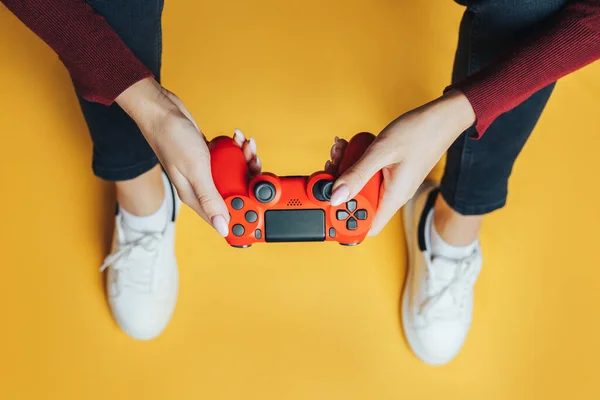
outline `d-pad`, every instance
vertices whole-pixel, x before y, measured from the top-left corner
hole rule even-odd
[[[357,229],[358,225],[358,220],[364,220],[368,217],[367,210],[363,209],[357,209],[357,200],[351,200],[346,203],[346,210],[338,210],[336,213],[336,219],[340,221],[346,221],[346,228],[352,231]]]

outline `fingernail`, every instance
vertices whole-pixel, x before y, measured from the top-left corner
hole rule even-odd
[[[350,194],[349,190],[347,186],[343,184],[333,191],[330,202],[332,206],[337,206],[348,200],[348,198]]]
[[[340,140],[338,136],[335,136],[334,140],[336,145],[338,144],[339,140]]]
[[[258,156],[256,154],[255,158],[256,162],[256,164],[260,169],[262,166],[262,162]]]
[[[336,145],[334,144],[331,149],[330,152],[330,156],[332,159],[335,158],[336,150]]]
[[[234,131],[235,140],[241,145],[244,143],[245,139],[245,137],[241,130],[240,130],[236,128]]]
[[[371,228],[368,233],[367,236],[372,237],[378,236],[381,232],[381,228],[377,229]]]
[[[257,148],[256,143],[253,137],[252,137],[249,139],[250,147],[252,154],[256,155],[257,153]]]
[[[325,164],[325,171],[326,171],[330,168],[331,164],[331,161],[328,160]]]
[[[211,220],[213,226],[221,236],[226,237],[228,236],[229,231],[227,223],[225,219],[222,215],[215,215]]]

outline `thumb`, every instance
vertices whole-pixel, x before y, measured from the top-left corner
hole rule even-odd
[[[332,206],[337,206],[351,199],[357,195],[375,174],[387,165],[387,150],[383,148],[375,141],[365,152],[359,160],[355,164],[350,166],[346,171],[341,174],[334,184],[331,199]]]
[[[197,173],[188,178],[195,195],[197,213],[213,226],[221,236],[226,237],[229,233],[228,223],[229,221],[229,212],[225,203],[222,197],[217,190],[213,180],[210,167],[210,162],[201,164],[197,169]]]

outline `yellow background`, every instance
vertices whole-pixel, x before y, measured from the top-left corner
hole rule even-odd
[[[562,80],[515,168],[507,207],[486,219],[483,230],[484,268],[476,290],[475,320],[465,348],[455,361],[441,368],[426,367],[411,354],[402,337],[399,319],[399,297],[405,271],[405,251],[399,218],[395,218],[381,235],[354,249],[331,244],[261,245],[244,252],[231,249],[186,207],[178,224],[177,252],[181,271],[180,301],[171,325],[157,341],[137,343],[118,330],[108,311],[98,269],[108,249],[115,198],[111,185],[94,178],[90,169],[91,143],[67,74],[57,57],[4,8],[0,10],[0,323],[0,399],[22,399],[412,399],[599,399],[597,361],[600,357],[600,293],[598,179],[600,65],[595,64]],[[231,133],[236,126],[255,137],[266,169],[282,174],[310,173],[322,167],[335,134],[348,137],[360,130],[378,131],[395,116],[437,96],[449,79],[462,8],[449,1],[286,1],[167,1],[165,16],[164,84],[183,99],[209,136]]]

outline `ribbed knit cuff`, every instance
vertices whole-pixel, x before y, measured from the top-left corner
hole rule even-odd
[[[464,93],[473,107],[476,117],[475,127],[477,132],[474,138],[479,139],[498,116],[516,107],[536,92],[560,78],[600,58],[600,2],[584,2],[574,3],[566,7],[544,28],[535,35],[526,39],[504,56],[471,76],[448,87],[444,90],[456,89]]]
[[[142,79],[153,76],[152,72],[144,66],[118,36],[103,17],[99,15],[83,0],[1,0],[17,17],[52,48],[59,56],[71,75],[77,91],[87,100],[109,105],[126,89]]]

